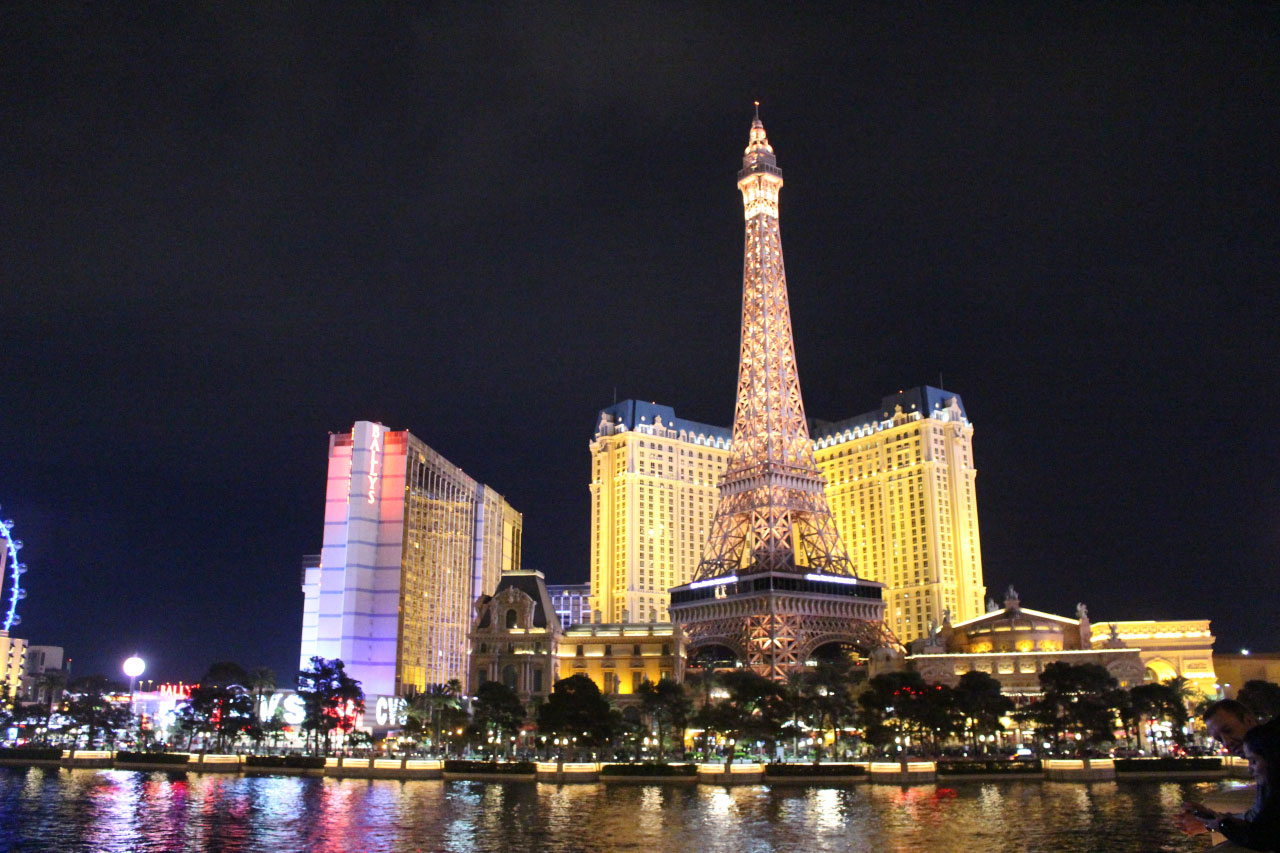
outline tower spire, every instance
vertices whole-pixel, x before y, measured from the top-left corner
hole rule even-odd
[[[691,661],[703,650],[727,648],[756,672],[778,680],[802,669],[819,646],[834,643],[867,653],[880,647],[901,648],[884,624],[883,584],[857,579],[835,526],[825,496],[825,480],[817,467],[800,394],[778,222],[778,196],[784,180],[757,111],[737,182],[744,198],[745,230],[740,358],[732,446],[707,544],[693,582],[671,589],[669,611],[686,634]]]
[[[745,569],[804,573],[817,571],[846,576],[854,574],[837,532],[825,497],[825,481],[817,467],[803,407],[795,356],[778,219],[778,197],[784,180],[757,111],[737,182],[742,194],[746,221],[740,360],[731,457],[720,490],[720,501],[696,580],[726,575]]]

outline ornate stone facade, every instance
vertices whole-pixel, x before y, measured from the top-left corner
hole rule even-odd
[[[994,609],[979,617],[952,625],[948,617],[930,637],[913,643],[906,662],[928,682],[955,685],[963,674],[972,670],[988,673],[999,680],[1005,694],[1028,695],[1040,692],[1039,674],[1052,662],[1102,665],[1124,687],[1131,687],[1146,681],[1140,652],[1109,632],[1095,645],[1087,611],[1083,605],[1078,606],[1076,619],[1023,608],[1016,591],[1010,586],[1003,607]]]
[[[682,632],[670,623],[590,623],[565,627],[557,616],[543,576],[537,571],[505,572],[494,595],[478,598],[471,632],[472,664],[469,692],[473,694],[484,681],[499,681],[514,690],[527,705],[546,699],[556,680],[578,674],[591,678],[605,695],[624,707],[639,699],[636,694],[645,681],[656,683],[663,677],[682,680],[684,647]]]

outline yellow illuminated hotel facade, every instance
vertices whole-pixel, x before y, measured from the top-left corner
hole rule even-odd
[[[841,537],[860,577],[887,584],[886,622],[904,642],[923,635],[947,613],[957,622],[983,614],[984,591],[977,512],[971,426],[958,395],[926,386],[887,396],[878,410],[838,422],[815,421],[810,425],[818,464],[827,481],[826,494]],[[730,430],[677,418],[671,407],[629,400],[602,410],[591,445],[591,606],[594,622],[666,622],[668,588],[691,582],[707,540],[718,497],[717,484],[728,462]]]

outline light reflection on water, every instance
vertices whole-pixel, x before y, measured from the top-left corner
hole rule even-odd
[[[1186,796],[1198,797],[1218,786],[1146,782],[1076,784],[1031,781],[900,787],[862,784],[854,787],[581,785],[325,779],[146,772],[0,768],[0,850],[121,852],[148,851],[239,851],[341,853],[348,851],[614,851],[693,850],[703,853],[771,853],[775,851],[1110,851],[1199,850],[1202,846],[1172,830],[1170,819]]]

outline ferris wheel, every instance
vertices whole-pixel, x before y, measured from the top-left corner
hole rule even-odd
[[[24,543],[12,538],[12,529],[15,523],[11,520],[2,520],[0,524],[0,537],[3,541],[0,551],[0,602],[7,586],[9,590],[7,608],[0,603],[0,629],[7,633],[14,626],[18,625],[21,621],[16,612],[18,602],[26,597],[26,590],[21,587],[21,577],[27,570],[26,564],[19,561],[18,553]]]

